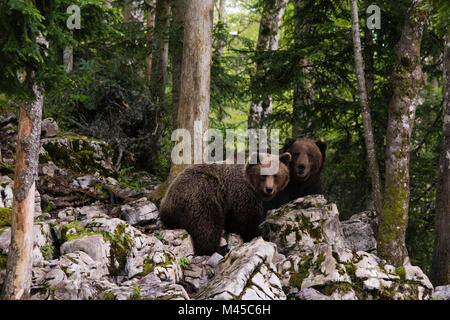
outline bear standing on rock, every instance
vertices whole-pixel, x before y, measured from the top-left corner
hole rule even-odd
[[[264,203],[264,211],[278,208],[288,202],[307,195],[318,194],[323,194],[323,191],[320,176],[325,160],[326,144],[322,142],[304,138],[287,138],[280,152],[281,153],[288,152],[292,155],[292,159],[289,165],[290,177],[289,184],[271,200]]]
[[[263,201],[270,200],[289,183],[289,170],[287,166],[291,160],[291,156],[288,152],[278,156],[267,154],[254,154],[251,158],[258,156],[257,161],[247,161],[246,165],[232,164],[204,164],[194,165],[186,169],[177,176],[170,186],[160,205],[160,217],[165,226],[172,229],[179,228],[186,229],[192,237],[196,255],[210,255],[220,250],[220,240],[223,230],[240,234],[246,242],[259,235],[258,225],[264,221]],[[263,175],[261,169],[270,167],[274,162],[278,164],[278,171],[271,175]]]

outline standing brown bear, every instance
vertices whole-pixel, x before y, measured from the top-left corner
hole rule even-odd
[[[282,205],[303,196],[314,194],[322,194],[323,192],[320,176],[325,160],[326,144],[322,142],[304,138],[287,138],[279,153],[288,152],[292,155],[292,159],[289,165],[290,177],[289,184],[271,200],[264,203],[264,211],[268,210],[278,208]]]
[[[186,229],[192,237],[196,255],[210,255],[215,252],[219,251],[222,230],[240,234],[246,242],[259,235],[258,225],[265,219],[263,207],[263,202],[271,199],[289,183],[289,171],[288,166],[292,156],[288,153],[284,153],[278,156],[267,154],[259,154],[257,161],[247,161],[246,165],[232,164],[200,164],[189,167],[179,174],[170,186],[160,205],[160,217],[166,227]],[[263,175],[261,169],[278,164],[278,171],[271,175]]]

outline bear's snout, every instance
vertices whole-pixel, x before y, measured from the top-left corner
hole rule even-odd
[[[265,191],[267,194],[272,194],[273,190],[273,188],[271,187],[267,187],[266,186]]]

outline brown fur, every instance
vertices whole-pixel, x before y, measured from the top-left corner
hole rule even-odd
[[[307,195],[316,194],[323,194],[323,191],[320,176],[325,160],[326,144],[322,142],[309,139],[300,139],[288,138],[279,153],[288,152],[292,155],[292,160],[289,165],[290,177],[290,181],[287,187],[280,192],[271,200],[264,203],[264,207],[265,211],[279,207],[288,202]]]
[[[263,200],[269,200],[287,185],[289,180],[289,170],[287,166],[291,158],[290,154],[286,153],[280,156],[279,169],[276,175],[262,176],[259,171],[264,165],[259,160],[257,164],[236,165],[218,164],[201,164],[191,166],[178,175],[169,188],[160,205],[160,217],[165,226],[169,228],[182,228],[187,230],[192,237],[195,251],[197,255],[209,255],[219,250],[221,234],[223,230],[240,234],[246,242],[259,235],[258,225],[264,220]],[[272,187],[272,193],[268,192],[267,187]]]

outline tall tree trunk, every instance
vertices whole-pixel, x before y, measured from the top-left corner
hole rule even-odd
[[[261,52],[270,50],[273,51],[278,49],[278,45],[281,21],[284,11],[289,0],[274,0],[272,1],[267,1],[265,6],[263,15],[261,19],[257,44],[256,51]],[[256,92],[252,98],[248,120],[248,128],[263,128],[264,118],[272,112],[272,96],[264,93]],[[260,79],[264,74],[267,71],[263,63],[257,63],[255,79]]]
[[[304,136],[304,128],[301,128],[298,124],[298,120],[304,118],[303,112],[311,107],[314,101],[314,92],[312,82],[313,81],[310,76],[310,67],[308,66],[310,63],[307,58],[302,58],[300,61],[300,66],[299,75],[296,81],[293,93],[293,106],[292,129],[292,137],[300,137]],[[311,32],[312,27],[309,23],[301,20],[301,14],[308,0],[296,0],[294,3],[294,42],[296,46],[300,46],[303,41],[303,37]]]
[[[64,69],[66,73],[70,73],[73,69],[73,48],[72,46],[68,46],[64,48],[63,53],[63,61]],[[73,37],[73,29],[71,32],[71,37]]]
[[[167,80],[168,53],[169,45],[170,12],[170,7],[169,0],[156,0],[156,17],[154,33],[153,54],[152,68],[151,71],[150,87],[153,97],[156,103],[165,103],[165,92]]]
[[[11,238],[11,243],[9,249],[7,267],[7,274],[2,291],[1,298],[13,300],[27,299],[30,293],[32,269],[33,228],[34,218],[35,194],[35,179],[37,172],[40,144],[41,122],[43,97],[36,84],[34,86],[35,100],[31,102],[22,102],[20,105],[20,110],[18,134],[18,140],[16,154],[16,165],[14,181],[12,213]]]
[[[219,22],[223,24],[225,23],[224,21],[226,6],[226,0],[219,0],[218,17]],[[225,47],[225,42],[223,39],[219,39],[218,48],[218,52],[220,56],[223,56]]]
[[[361,49],[357,0],[351,0],[352,31],[354,47],[355,62],[356,72],[358,83],[360,102],[364,131],[364,137],[367,154],[368,167],[368,171],[371,181],[371,197],[374,204],[374,207],[378,214],[382,211],[383,202],[381,190],[381,186],[379,170],[376,154],[376,148],[374,139],[374,135],[370,111],[368,101],[368,96],[366,86]]]
[[[431,280],[435,286],[450,284],[450,188],[450,36],[447,33],[444,44],[443,75],[443,126],[440,158],[436,197],[435,228],[435,237],[431,273]]]
[[[152,57],[153,59],[152,50],[153,40],[154,36],[155,20],[156,4],[156,0],[147,0],[147,13],[146,26],[147,30],[146,41],[147,52],[146,61],[146,69],[145,71],[147,82],[150,83],[152,66]]]
[[[420,50],[421,40],[428,13],[421,8],[423,0],[412,0],[411,6],[408,11],[400,40],[397,44],[395,50],[396,61],[391,79],[393,94],[388,109],[388,123],[386,141],[386,175],[384,201],[383,209],[379,217],[379,225],[377,241],[377,251],[380,257],[386,260],[389,264],[402,265],[409,262],[405,241],[405,235],[408,219],[409,197],[410,199],[409,181],[410,139],[414,123],[416,107],[421,104],[422,100],[418,94],[423,82],[423,78],[420,61]]]
[[[172,73],[172,118],[173,127],[177,128],[177,120],[179,100],[180,88],[181,83],[180,82],[183,54],[184,21],[186,6],[186,0],[171,0],[172,16],[170,46]]]
[[[212,39],[214,0],[186,0],[184,36],[183,47],[183,56],[180,81],[181,82],[179,100],[179,105],[177,119],[177,128],[187,130],[191,138],[191,160],[194,161],[195,154],[194,153],[195,144],[203,146],[202,136],[209,126],[210,88],[210,76],[212,53]],[[149,195],[152,200],[158,202],[164,195],[167,188],[176,176],[190,164],[178,164],[172,163],[168,179]],[[196,124],[200,124],[201,128],[194,128]]]
[[[366,86],[367,96],[369,101],[371,100],[372,93],[374,86],[374,57],[373,36],[373,31],[366,26],[364,33],[364,48],[363,52],[364,62],[364,70]],[[365,0],[364,3],[365,9],[372,4],[372,0]]]

